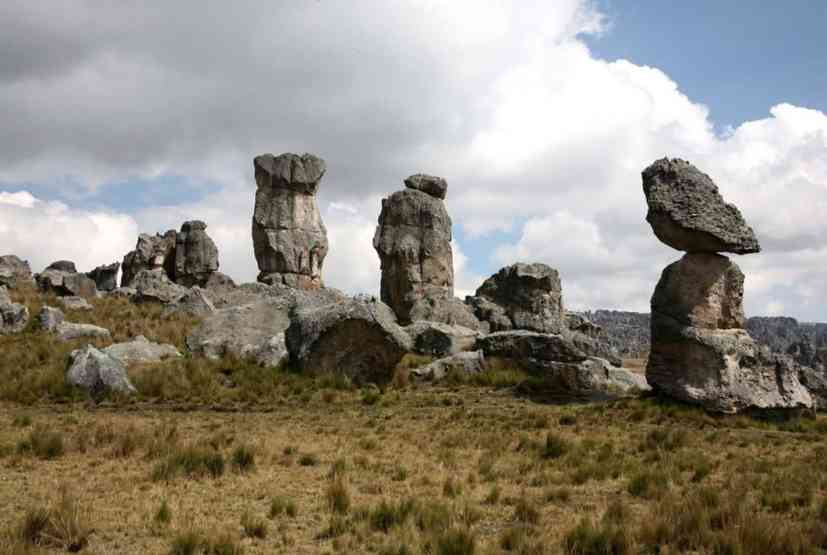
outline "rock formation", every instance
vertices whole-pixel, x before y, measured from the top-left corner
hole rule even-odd
[[[744,276],[736,264],[716,252],[752,253],[761,250],[754,234],[735,207],[724,202],[712,180],[685,161],[663,159],[643,171],[643,186],[649,207],[648,220],[657,236],[668,245],[688,252],[682,259],[668,266],[663,272],[651,301],[651,349],[647,369],[647,379],[655,390],[683,401],[699,404],[710,410],[730,413],[750,409],[789,409],[813,407],[813,399],[799,381],[797,370],[789,359],[770,354],[759,348],[744,328],[743,295]]]
[[[65,317],[62,311],[56,308],[47,306],[43,306],[38,315],[38,322],[42,330],[55,334],[60,341],[69,341],[83,338],[109,340],[111,337],[109,330],[101,327],[90,324],[74,323],[65,321]]]
[[[417,173],[404,181],[406,189],[396,192],[382,200],[382,207],[373,243],[381,262],[381,299],[394,310],[401,323],[406,324],[418,320],[435,321],[478,329],[479,323],[467,307],[454,296],[451,220],[443,202],[447,189],[445,179]]]
[[[24,305],[12,302],[8,294],[6,286],[0,284],[0,335],[7,335],[21,332],[26,326],[29,320],[29,313],[28,308]]]
[[[120,263],[116,262],[111,264],[99,266],[86,274],[91,279],[95,282],[98,290],[108,292],[112,291],[118,287],[117,282],[117,276],[120,269]]]
[[[540,263],[529,264],[517,263],[502,269],[488,279],[478,288],[474,297],[467,298],[466,302],[472,307],[477,318],[488,323],[492,332],[519,329],[558,334],[568,329],[563,308],[561,283],[557,270]]]
[[[170,281],[188,287],[196,285],[205,286],[219,269],[218,248],[206,232],[207,224],[198,220],[183,222],[180,232],[169,230],[165,233],[155,235],[141,234],[135,248],[123,258],[121,287],[134,287],[134,282],[139,273],[145,270],[162,271]]]
[[[76,296],[88,298],[94,298],[97,293],[96,283],[84,274],[78,273],[74,263],[66,260],[52,263],[42,272],[35,277],[37,283],[41,291],[53,293],[59,296]]]
[[[269,284],[283,284],[300,289],[317,289],[323,286],[321,276],[323,263],[328,250],[327,236],[316,201],[316,194],[320,181],[326,170],[325,161],[311,154],[298,155],[288,153],[277,156],[263,154],[253,159],[257,189],[252,225],[253,246],[259,269],[258,281]]]
[[[0,256],[0,286],[5,286],[9,288],[15,288],[24,283],[33,283],[33,277],[29,263],[12,254],[8,255]]]
[[[155,302],[163,304],[173,303],[185,296],[188,291],[186,287],[176,284],[169,279],[162,269],[156,270],[142,270],[133,278],[132,285],[135,289],[136,293],[133,299],[136,302]]]
[[[120,361],[88,344],[86,347],[73,351],[70,356],[69,365],[66,375],[66,382],[70,385],[82,388],[95,400],[100,400],[107,392],[113,392],[125,395],[130,395],[137,392],[129,380],[126,368]]]
[[[167,344],[160,344],[148,341],[142,334],[130,341],[114,344],[102,349],[102,352],[114,358],[124,364],[142,363],[143,364],[160,362],[169,358],[178,358],[182,356],[174,346]]]

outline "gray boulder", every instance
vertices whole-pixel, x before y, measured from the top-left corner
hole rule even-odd
[[[760,252],[760,246],[754,232],[747,224],[737,207],[724,201],[712,179],[684,160],[664,158],[655,162],[642,172],[643,188],[648,205],[647,219],[657,237],[664,243],[678,250],[689,252],[726,252],[744,254]]]
[[[414,174],[405,179],[404,183],[407,188],[418,190],[441,200],[445,199],[447,192],[447,183],[445,179],[440,177],[423,174]]]
[[[469,306],[459,299],[452,296],[441,295],[421,298],[415,301],[409,312],[411,322],[424,321],[441,322],[450,325],[460,326],[475,330],[488,331],[488,325],[478,320]]]
[[[596,339],[601,335],[602,329],[600,325],[595,323],[586,315],[582,313],[566,311],[564,316],[566,326],[570,331],[580,333],[589,337]]]
[[[0,256],[0,286],[5,286],[9,288],[15,288],[22,284],[29,284],[33,282],[33,277],[29,263],[12,254]]]
[[[12,302],[8,294],[6,286],[0,285],[0,335],[8,335],[18,333],[24,330],[29,320],[29,313],[28,308],[24,305]]]
[[[460,326],[454,326],[438,322],[418,321],[404,328],[412,339],[414,352],[424,355],[436,357],[443,357],[465,351],[469,351],[473,349],[477,339],[480,335],[478,331]]]
[[[120,263],[116,262],[111,264],[99,266],[86,274],[91,279],[96,283],[97,290],[105,292],[109,292],[115,290],[118,286],[117,281],[118,273],[120,269]]]
[[[469,375],[481,373],[487,369],[485,358],[482,351],[472,351],[468,352],[462,352],[438,359],[429,364],[418,368],[412,369],[410,373],[412,377],[430,381],[440,381],[449,374]]]
[[[148,234],[140,234],[135,249],[125,255],[122,265],[121,287],[134,287],[133,282],[140,272],[147,270],[161,270],[168,276],[174,276],[175,256],[175,250],[177,238],[176,230],[169,230],[162,235],[158,234],[153,236]]]
[[[179,299],[165,307],[163,314],[168,315],[176,313],[199,317],[201,317],[214,313],[216,309],[210,297],[206,291],[197,286],[190,289]]]
[[[451,221],[441,197],[435,196],[414,188],[409,188],[396,192],[382,200],[382,207],[373,242],[381,263],[381,299],[392,308],[401,322],[407,324],[414,320],[413,310],[419,301],[426,299],[447,303],[453,296],[454,286]],[[445,309],[438,309],[425,316],[430,320],[436,320]],[[408,178],[407,183],[426,183],[415,176]],[[430,178],[433,182],[439,178]]]
[[[77,273],[74,269],[74,263],[67,261],[59,261],[53,263],[42,272],[36,276],[37,283],[41,291],[48,293],[53,293],[58,296],[76,296],[88,298],[94,298],[97,294],[97,290],[95,282],[84,274]]]
[[[467,299],[468,304],[474,309],[476,317],[489,323],[491,331],[503,331],[511,329],[521,329],[554,334],[563,333],[567,328],[563,306],[561,282],[557,270],[540,263],[529,264],[517,263],[502,269],[484,282],[476,291],[476,298]]]
[[[225,274],[218,271],[211,273],[203,287],[209,291],[216,293],[225,293],[233,290],[238,287],[234,280]]]
[[[263,154],[253,159],[257,187],[252,226],[253,246],[259,269],[258,281],[269,284],[284,284],[295,288],[311,290],[323,287],[321,276],[323,263],[328,251],[327,235],[316,201],[316,194],[320,181],[326,170],[325,161],[311,154],[300,155],[285,153],[276,157],[271,154]]]
[[[118,343],[106,347],[101,351],[127,365],[134,363],[155,363],[170,358],[178,358],[182,356],[174,346],[167,344],[160,344],[148,341],[143,335],[141,335],[128,342]]]
[[[343,374],[357,383],[385,383],[391,380],[395,368],[405,354],[412,350],[411,338],[397,323],[393,311],[383,303],[371,298],[357,297],[331,305],[295,310],[286,333],[286,343],[290,356],[291,368],[311,374]]]
[[[47,266],[46,270],[53,270],[68,273],[77,273],[76,266],[74,262],[66,260],[60,260],[54,262]]]
[[[129,287],[119,287],[109,292],[108,295],[114,298],[119,298],[123,299],[132,300],[137,295],[137,291],[133,288]]]
[[[618,396],[637,395],[651,390],[644,376],[623,368],[615,367],[606,360],[598,357],[590,357],[578,363],[548,361],[544,365],[546,384],[559,391],[588,396]]]
[[[85,298],[77,296],[66,296],[64,297],[59,297],[59,301],[64,308],[68,310],[77,310],[88,311],[93,310],[93,307]]]
[[[815,405],[818,410],[823,410],[827,409],[827,370],[823,366],[818,369],[807,367],[799,367],[799,379],[809,392],[813,398]]]
[[[98,400],[109,392],[113,392],[124,395],[131,395],[138,392],[129,380],[126,367],[122,362],[88,344],[85,348],[74,350],[70,356],[68,369],[66,373],[66,382],[71,385],[85,389],[93,399]]]
[[[43,306],[38,315],[38,322],[41,328],[56,335],[59,340],[63,341],[67,341],[84,338],[89,339],[94,339],[111,340],[111,335],[109,330],[95,325],[75,323],[65,321],[65,317],[62,311],[56,308],[47,306]]]
[[[202,221],[195,220],[186,222],[182,225],[181,230],[176,237],[173,280],[177,283],[189,287],[196,285],[205,286],[212,274],[219,269],[218,250],[215,244],[206,232],[207,225]]]
[[[132,286],[136,289],[136,294],[134,298],[134,302],[154,302],[165,304],[176,302],[187,294],[187,288],[172,282],[162,270],[142,270],[136,275],[132,281]]]
[[[37,316],[39,327],[45,331],[55,332],[65,319],[64,313],[60,309],[48,306],[43,306]]]
[[[483,351],[486,357],[496,357],[515,361],[528,370],[542,370],[545,366],[544,362],[557,362],[578,363],[587,359],[587,355],[575,345],[569,337],[559,334],[547,334],[525,330],[500,331],[479,338],[476,344],[476,348]]]

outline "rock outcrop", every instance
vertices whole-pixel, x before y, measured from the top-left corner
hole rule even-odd
[[[760,251],[759,243],[736,207],[724,202],[710,178],[684,161],[663,159],[643,171],[643,187],[649,207],[647,218],[658,238],[672,247],[689,252],[680,260],[670,265],[664,270],[651,300],[651,349],[646,372],[649,384],[660,393],[719,412],[732,413],[747,410],[812,408],[814,400],[799,379],[798,369],[790,357],[774,355],[759,347],[744,328],[746,323],[743,310],[743,274],[736,264],[716,252],[751,253]]]
[[[0,286],[5,286],[12,289],[17,287],[21,284],[29,284],[33,282],[33,277],[29,263],[12,254],[0,256]]]
[[[448,188],[445,179],[418,173],[405,180],[406,189],[396,192],[382,200],[382,207],[372,245],[381,259],[381,300],[392,308],[402,324],[418,320],[438,321],[478,329],[479,324],[466,306],[454,296],[454,286],[451,221],[443,201]]]
[[[99,400],[106,394],[112,392],[124,395],[130,395],[138,393],[129,379],[125,365],[115,358],[88,344],[85,348],[74,350],[70,356],[69,367],[66,373],[66,383],[84,389],[94,400]]]
[[[259,269],[258,281],[268,284],[283,284],[300,289],[317,289],[323,286],[321,274],[324,260],[328,250],[327,234],[316,201],[316,195],[320,181],[326,170],[325,161],[311,154],[298,155],[287,153],[278,156],[263,154],[253,159],[257,189],[252,225],[253,246]]]
[[[127,342],[112,344],[101,351],[126,365],[137,363],[155,363],[170,358],[177,358],[182,356],[174,346],[167,344],[160,344],[148,341],[143,335],[139,335],[132,340]]]
[[[502,269],[488,279],[478,288],[474,297],[467,298],[466,302],[472,307],[477,318],[488,323],[491,332],[521,329],[546,333],[559,334],[568,329],[563,307],[561,282],[557,270],[540,263],[527,264],[517,263]]]
[[[24,330],[29,320],[29,313],[28,308],[24,305],[12,302],[5,285],[0,285],[0,335],[8,335],[18,333]]]
[[[38,315],[38,322],[41,328],[46,331],[55,334],[60,341],[68,341],[78,339],[98,339],[107,340],[111,339],[111,335],[108,329],[90,324],[73,323],[65,321],[65,317],[62,311],[56,308],[47,306],[43,306]]]
[[[413,369],[410,371],[411,376],[428,381],[439,381],[451,374],[456,374],[461,376],[465,376],[482,373],[487,369],[485,357],[482,351],[470,351],[453,354],[436,360],[424,366]]]
[[[436,357],[444,357],[464,351],[472,351],[480,333],[472,329],[459,326],[454,326],[438,322],[418,321],[404,328],[411,338],[414,352],[424,355]]]
[[[145,270],[161,270],[169,277],[174,276],[175,260],[175,251],[177,236],[176,230],[169,230],[162,235],[160,233],[153,236],[148,234],[140,234],[135,249],[125,255],[122,266],[121,287],[134,287],[133,283],[138,274]]]
[[[85,298],[76,296],[66,296],[64,297],[59,297],[58,300],[63,307],[68,310],[72,310],[89,311],[93,310],[93,307]]]
[[[724,201],[712,179],[684,160],[664,158],[655,162],[643,171],[643,187],[648,205],[647,219],[657,237],[664,243],[678,250],[689,252],[729,252],[737,254],[760,253],[760,246],[754,232],[747,224],[737,207]]]
[[[61,296],[76,296],[88,298],[94,298],[97,294],[96,283],[84,274],[78,273],[74,263],[70,261],[58,261],[51,264],[42,272],[34,277],[41,291]]]
[[[86,274],[91,279],[96,283],[96,286],[99,291],[110,292],[114,290],[118,287],[117,281],[118,273],[120,269],[120,263],[116,262],[111,264],[99,266]]]
[[[134,298],[134,302],[154,302],[165,304],[176,302],[187,294],[187,288],[172,282],[162,270],[143,270],[138,273],[131,282],[136,291]]]
[[[395,367],[412,347],[410,337],[397,323],[394,313],[387,305],[372,298],[356,297],[332,305],[296,310],[292,317],[292,321],[286,332],[286,343],[290,356],[290,364],[292,369],[316,375],[330,374],[345,375],[356,383],[388,383],[392,378]]]

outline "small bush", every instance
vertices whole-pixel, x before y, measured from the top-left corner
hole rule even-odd
[[[456,497],[462,493],[462,483],[450,476],[444,481],[443,487],[443,494],[447,497],[452,498]]]
[[[519,522],[526,524],[535,524],[539,523],[540,517],[540,512],[534,504],[524,497],[521,497],[515,506],[514,519]]]
[[[598,527],[589,519],[583,519],[580,524],[566,535],[563,541],[564,553],[571,555],[624,555],[633,553],[633,542],[629,534],[622,527],[604,524]]]
[[[439,555],[473,555],[476,550],[476,539],[472,532],[465,528],[452,528],[439,535],[436,540],[436,553]]]
[[[18,443],[17,450],[21,453],[31,452],[35,457],[45,460],[51,460],[59,457],[63,455],[65,451],[62,433],[50,430],[44,426],[40,425],[34,428],[29,434],[27,438]]]
[[[332,512],[340,514],[346,514],[350,508],[351,504],[349,489],[344,479],[339,476],[331,481],[327,488],[326,495],[329,507]]]
[[[255,467],[255,453],[252,447],[245,445],[240,445],[235,448],[232,453],[231,460],[232,466],[239,472],[247,472],[252,471]]]
[[[22,522],[19,526],[16,534],[19,541],[25,545],[51,547],[73,552],[81,551],[87,544],[91,530],[87,523],[87,519],[78,502],[67,490],[63,489],[57,502],[47,509],[41,508],[35,508],[27,511]]]
[[[402,524],[414,513],[416,506],[414,502],[410,500],[405,500],[396,504],[384,500],[370,512],[368,516],[371,528],[377,531],[381,531],[387,533],[394,527]]]
[[[573,426],[577,424],[577,417],[572,414],[565,414],[560,417],[558,421],[559,425],[564,426]]]
[[[161,504],[158,510],[154,515],[153,519],[156,524],[165,526],[169,524],[172,518],[172,514],[166,499],[163,499]]]
[[[645,470],[633,476],[629,482],[627,490],[632,496],[648,499],[657,499],[669,488],[669,479],[665,472],[658,470]]]
[[[12,426],[17,427],[27,427],[32,424],[32,420],[30,416],[25,414],[23,415],[17,415],[13,418],[12,422]]]
[[[319,464],[319,459],[317,455],[313,454],[302,454],[298,461],[300,465],[305,466],[315,466]]]
[[[194,446],[189,446],[175,450],[164,460],[160,462],[153,468],[152,477],[153,481],[168,481],[179,475],[190,477],[208,477],[217,478],[223,475],[225,468],[225,462],[222,454],[209,448]]]
[[[541,456],[546,459],[558,459],[567,453],[569,449],[569,445],[568,442],[556,434],[549,432],[546,437],[545,443],[541,452]]]
[[[245,512],[242,516],[241,523],[242,528],[246,537],[253,538],[264,539],[267,535],[267,525],[266,521],[253,515],[249,512]]]

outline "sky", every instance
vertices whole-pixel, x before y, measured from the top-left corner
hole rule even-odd
[[[73,259],[82,270],[124,258],[142,232],[162,232],[190,219],[203,219],[219,247],[221,270],[242,282],[256,279],[250,224],[254,200],[253,156],[267,152],[313,152],[328,162],[317,198],[331,244],[322,275],[327,285],[351,292],[378,293],[379,260],[371,244],[382,197],[402,188],[405,176],[420,172],[444,176],[449,184],[447,207],[453,219],[456,294],[469,294],[500,267],[519,261],[540,261],[560,270],[568,309],[607,308],[646,311],[661,270],[682,254],[658,242],[647,223],[640,171],[664,155],[688,160],[713,177],[725,199],[737,205],[762,242],[762,253],[734,258],[746,274],[745,305],[748,315],[788,315],[807,321],[827,321],[827,43],[827,2],[670,2],[618,0],[497,1],[467,0],[174,2],[160,8],[141,2],[79,1],[59,3],[7,0],[0,4],[0,251],[28,259],[36,272],[57,259]]]

